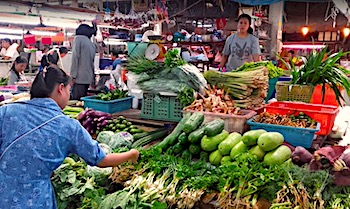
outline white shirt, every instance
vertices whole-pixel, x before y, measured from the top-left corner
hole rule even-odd
[[[10,57],[11,61],[12,60],[16,59],[19,55],[18,51],[17,50],[17,49],[19,45],[17,43],[13,43],[8,49],[2,48],[0,52],[0,55],[3,57]]]

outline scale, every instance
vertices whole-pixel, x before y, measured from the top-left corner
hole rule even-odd
[[[145,57],[150,60],[163,59],[165,56],[166,50],[163,45],[161,41],[161,39],[154,40],[150,40],[153,38],[148,37],[150,38],[148,47],[146,49],[145,53]]]

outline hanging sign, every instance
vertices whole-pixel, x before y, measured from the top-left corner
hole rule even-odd
[[[226,18],[217,18],[216,21],[216,26],[218,30],[223,30],[225,28],[226,24],[227,23]]]

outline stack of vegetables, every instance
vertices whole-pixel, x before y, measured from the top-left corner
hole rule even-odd
[[[100,93],[94,98],[98,100],[108,101],[120,99],[128,97],[128,91],[125,91],[117,89],[116,90],[110,91],[104,93]]]
[[[80,113],[77,117],[78,120],[82,125],[91,135],[96,134],[97,131],[100,130],[108,124],[111,118],[111,115],[107,113],[99,111],[96,111],[90,108],[88,109],[86,109]]]
[[[166,92],[173,92],[178,94],[179,98],[186,98],[180,101],[185,101],[183,105],[187,105],[193,101],[193,90],[197,92],[203,92],[207,85],[207,83],[203,76],[200,72],[197,67],[186,63],[180,56],[177,50],[174,50],[170,50],[165,54],[166,58],[164,64],[156,63],[153,61],[146,60],[145,58],[138,58],[132,59],[129,63],[127,67],[129,71],[137,75],[138,79],[137,85],[144,91],[153,93]]]
[[[128,132],[133,135],[135,134],[144,132],[144,131],[138,128],[130,122],[124,117],[122,116],[118,116],[120,117],[108,120],[107,119],[107,124],[104,126],[100,127],[100,129],[96,131],[96,135],[99,135],[100,132],[105,131],[120,132],[125,131],[123,132]]]
[[[297,208],[320,209],[324,208],[337,209],[350,207],[348,196],[349,191],[347,187],[338,187],[333,185],[332,175],[327,171],[312,171],[292,164],[288,161],[283,162],[288,152],[281,143],[282,139],[274,133],[269,133],[259,130],[248,132],[242,136],[237,133],[228,134],[223,129],[220,120],[206,124],[200,124],[201,116],[196,114],[189,123],[190,115],[186,115],[167,140],[146,150],[141,150],[140,158],[137,165],[125,164],[114,168],[109,180],[103,172],[88,168],[86,164],[78,160],[67,159],[55,172],[52,179],[57,197],[58,208],[93,208],[106,209],[119,208],[123,209],[134,208],[219,208],[227,209],[232,208],[242,208],[246,209],[259,208],[265,208],[280,209]],[[219,141],[225,138],[217,147],[217,151],[231,154],[233,141],[243,142],[245,146],[254,146],[250,149],[243,149],[236,154],[233,160],[229,160],[218,166],[210,166],[204,161],[204,157],[197,161],[192,161],[187,153],[191,150],[191,145],[201,145],[202,139],[210,137]],[[197,130],[191,132],[188,138],[187,149],[178,154],[168,152],[172,145],[168,142],[173,139],[177,145],[180,135],[189,131],[198,126]],[[275,150],[264,155],[262,163],[258,157],[261,150],[255,151],[254,147],[271,149],[278,144]],[[215,131],[215,136],[204,135]],[[221,145],[224,141],[228,146]],[[216,147],[211,143],[209,147]]]
[[[270,79],[275,78],[277,78],[283,75],[284,73],[283,69],[280,68],[276,66],[270,61],[263,61],[259,62],[247,62],[243,64],[243,65],[236,69],[237,72],[244,71],[249,71],[254,70],[254,68],[258,67],[263,66],[267,68],[269,72],[269,77]]]
[[[251,69],[250,71],[221,73],[216,71],[208,71],[204,73],[204,76],[207,80],[210,85],[216,86],[224,89],[229,92],[229,94],[233,100],[235,106],[238,107],[247,109],[248,108],[261,107],[265,102],[264,100],[267,95],[268,85],[269,80],[267,68],[263,66],[259,66]]]
[[[229,97],[228,90],[226,93],[224,89],[217,89],[215,86],[211,88],[210,85],[205,91],[205,96],[200,93],[197,94],[197,98],[192,102],[192,104],[184,108],[185,111],[190,110],[204,112],[222,113],[225,114],[232,114],[236,115],[239,114],[240,108],[234,107],[234,103],[230,96]]]
[[[77,119],[78,115],[83,111],[84,111],[84,109],[79,107],[75,107],[67,106],[63,109],[63,113],[68,116],[74,119]]]
[[[273,124],[278,125],[295,127],[302,128],[308,128],[315,129],[317,125],[317,122],[307,115],[305,113],[301,112],[297,115],[292,114],[288,115],[282,115],[265,112],[264,112],[259,115],[255,117],[254,117],[253,121],[258,123]]]

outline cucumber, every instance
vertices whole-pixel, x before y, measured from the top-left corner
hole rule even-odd
[[[186,133],[183,132],[183,134],[182,132],[178,138],[179,143],[182,145],[184,145],[188,143],[188,138],[186,134]]]
[[[173,150],[175,154],[178,154],[184,151],[184,150],[183,146],[179,143],[178,143],[174,145],[173,148],[175,150]]]
[[[201,149],[200,145],[191,144],[189,147],[189,150],[192,154],[197,155],[201,153]]]
[[[119,129],[125,129],[127,126],[124,124],[119,124],[118,130]]]
[[[204,132],[204,134],[210,137],[214,136],[220,133],[224,130],[225,123],[224,120],[220,119],[216,119],[216,120],[209,122],[206,126]]]
[[[142,133],[143,131],[139,129],[135,128],[137,129],[133,128],[130,128],[129,126],[130,132],[131,134]]]
[[[186,150],[182,152],[181,157],[183,159],[187,159],[191,160],[192,156],[189,150]]]
[[[198,128],[203,122],[204,121],[204,117],[203,113],[199,112],[194,112],[186,122],[184,126],[183,131],[187,134],[189,134]]]
[[[204,133],[204,132],[206,125],[203,125],[203,126],[191,133],[188,137],[188,141],[193,144],[199,144],[201,139],[203,138],[205,134]]]
[[[164,150],[166,149],[175,142],[183,130],[184,125],[189,118],[190,117],[190,113],[186,114],[185,115],[178,124],[172,132],[171,134],[166,137],[163,141],[158,144],[159,147]]]
[[[142,132],[144,133],[137,133],[133,134],[134,141],[139,140],[139,139],[149,135],[153,132],[150,133],[146,132]]]
[[[166,130],[159,130],[155,132],[152,132],[152,134],[151,134],[142,138],[141,138],[137,141],[132,144],[132,148],[136,148],[145,146],[146,145],[163,137],[166,135],[167,135],[168,131]]]

